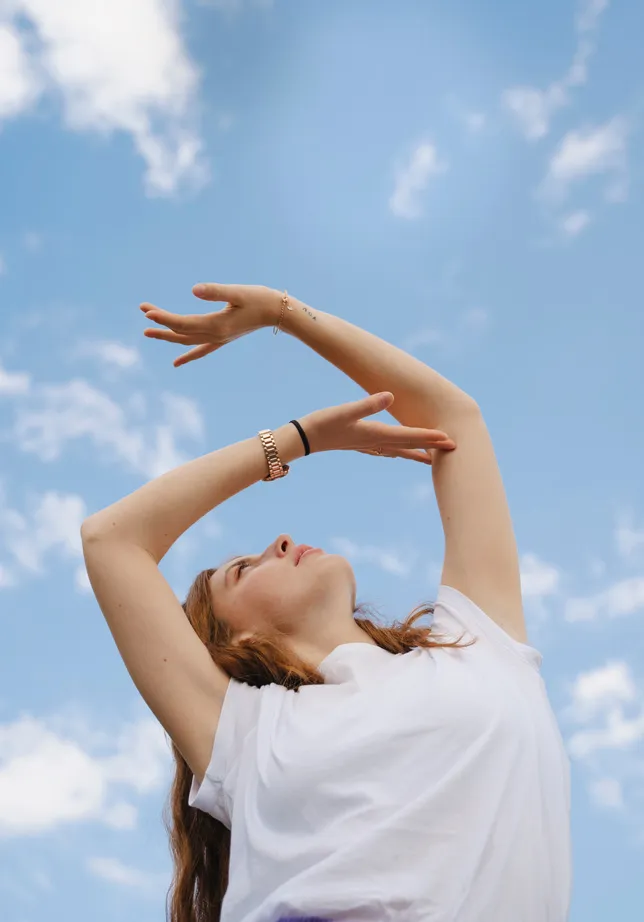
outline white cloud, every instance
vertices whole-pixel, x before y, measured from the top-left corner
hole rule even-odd
[[[94,341],[90,342],[86,342],[80,345],[78,351],[82,355],[97,358],[106,365],[111,365],[123,369],[130,368],[140,363],[141,359],[140,353],[136,348],[128,346],[117,341]]]
[[[555,100],[561,105],[561,93],[553,88],[546,92],[527,86],[518,86],[505,91],[503,95],[503,101],[505,105],[514,115],[526,138],[530,140],[535,140],[544,136],[549,131],[549,120],[551,112],[556,106]]]
[[[588,62],[595,49],[595,37],[600,17],[608,5],[608,0],[582,0],[581,8],[575,24],[577,44],[572,63],[563,78],[552,83],[544,90],[529,86],[517,86],[509,89],[503,93],[502,102],[512,114],[526,138],[530,140],[536,140],[545,136],[549,131],[551,119],[556,111],[570,104],[570,91],[576,87],[583,86],[588,80]]]
[[[31,64],[22,43],[20,33],[7,22],[0,22],[0,119],[13,117],[29,108],[36,100],[40,91],[40,81]]]
[[[616,778],[599,778],[589,784],[588,789],[592,800],[600,807],[610,809],[623,809],[624,805],[623,791],[621,783]]]
[[[603,712],[612,710],[617,705],[636,701],[637,695],[636,686],[627,663],[623,661],[609,661],[603,666],[596,669],[578,674],[569,690],[570,702],[566,714],[577,723],[587,723]]]
[[[169,195],[183,185],[196,189],[207,180],[207,171],[202,159],[202,144],[195,128],[195,107],[199,78],[198,70],[189,58],[180,33],[181,5],[175,0],[97,0],[89,4],[81,0],[52,3],[47,0],[14,0],[9,9],[15,18],[14,25],[5,24],[0,35],[0,117],[15,117],[29,110],[40,95],[49,94],[62,101],[65,126],[76,131],[88,131],[108,135],[118,131],[128,133],[146,165],[145,186],[149,195]]]
[[[74,583],[76,590],[82,594],[91,593],[91,585],[84,565],[80,565],[75,571],[74,576]]]
[[[135,890],[144,896],[155,897],[161,889],[169,883],[166,879],[165,875],[147,872],[125,864],[118,859],[94,856],[86,860],[86,868],[95,876],[114,884]]]
[[[381,548],[369,545],[359,545],[345,537],[338,537],[331,540],[338,553],[356,561],[363,561],[374,565],[384,571],[399,576],[407,576],[411,571],[410,555],[406,555],[406,559],[403,559],[400,553],[394,550]]]
[[[12,573],[8,570],[6,566],[0,564],[0,588],[6,588],[15,585],[15,579]]]
[[[560,227],[562,231],[566,236],[571,237],[577,236],[583,230],[588,226],[591,220],[590,214],[585,210],[577,210],[563,217],[560,222]]]
[[[633,556],[638,549],[644,549],[644,529],[640,530],[633,527],[630,515],[628,516],[622,516],[616,527],[615,538],[618,552],[621,558],[627,559]]]
[[[558,593],[560,578],[560,572],[556,567],[541,560],[536,554],[526,553],[521,556],[520,566],[522,594],[525,598],[541,598]]]
[[[80,378],[63,384],[39,385],[21,402],[16,414],[13,435],[16,446],[25,452],[34,453],[44,462],[56,460],[70,442],[88,438],[105,458],[122,462],[151,479],[188,460],[177,444],[180,437],[200,438],[204,428],[198,406],[187,398],[172,394],[161,394],[162,415],[159,423],[139,422],[140,409],[145,407],[145,400],[133,401],[123,408],[107,394]]]
[[[594,595],[583,597],[572,598],[567,601],[565,611],[565,620],[572,622],[586,620],[594,620],[601,616],[611,618],[632,614],[644,608],[644,577],[634,577],[618,581],[606,589]]]
[[[396,167],[395,172],[396,178],[394,191],[389,200],[389,207],[396,216],[408,219],[419,218],[422,214],[422,208],[421,199],[431,176],[437,175],[447,170],[447,165],[439,159],[435,146],[428,141],[418,144],[411,154],[406,164]]]
[[[573,724],[574,729],[566,744],[571,757],[579,762],[587,778],[587,787],[590,799],[598,807],[620,812],[624,810],[630,821],[644,822],[642,807],[644,764],[642,757],[644,737],[644,687],[636,681],[628,664],[622,660],[612,660],[597,668],[578,674],[569,688],[569,703],[561,715],[563,722]]]
[[[81,497],[73,494],[60,494],[52,491],[31,497],[28,513],[24,514],[7,506],[0,493],[0,540],[8,554],[13,558],[16,567],[8,578],[14,584],[23,572],[35,575],[43,573],[46,559],[52,555],[69,559],[80,559],[82,555],[80,535],[80,526],[86,515],[85,504]]]
[[[29,374],[22,372],[7,372],[0,363],[0,395],[16,395],[25,394],[29,391],[31,380]]]
[[[407,336],[402,345],[406,352],[413,352],[426,346],[437,346],[457,348],[463,345],[464,337],[478,336],[485,331],[489,323],[489,316],[486,310],[479,308],[471,308],[464,311],[459,315],[457,323],[453,331],[449,333],[430,327],[416,331]]]
[[[129,789],[128,793],[142,795],[162,789],[166,783],[171,760],[168,744],[162,729],[156,721],[146,719],[124,727],[115,739],[90,739],[88,734],[80,734],[30,716],[24,716],[11,723],[0,725],[0,839],[5,838],[41,834],[72,823],[95,822],[114,828],[130,828],[136,823],[136,806],[122,800],[122,789]]]
[[[166,392],[162,397],[166,418],[175,435],[183,435],[195,439],[200,439],[204,437],[204,421],[196,404],[192,399]]]
[[[626,717],[621,708],[617,708],[606,716],[604,726],[595,729],[583,730],[578,732],[572,736],[569,742],[569,751],[574,757],[582,759],[587,758],[599,751],[606,749],[627,749],[636,743],[644,741],[644,710],[640,709],[640,713],[633,717]]]
[[[421,347],[442,344],[445,340],[445,334],[433,328],[426,328],[411,334],[407,337],[404,343],[404,347],[405,351],[411,352]]]
[[[626,120],[618,116],[601,125],[568,132],[563,138],[550,160],[547,173],[541,190],[544,194],[555,197],[564,197],[570,185],[594,175],[602,175],[617,176],[619,180],[625,182],[627,164],[626,157],[628,126]]]

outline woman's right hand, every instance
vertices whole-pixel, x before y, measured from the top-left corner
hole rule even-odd
[[[395,397],[389,392],[380,392],[359,400],[318,410],[306,415],[298,420],[307,436],[312,453],[333,450],[356,450],[366,453],[375,453],[390,457],[404,457],[431,463],[430,455],[421,460],[420,454],[432,449],[453,450],[457,446],[446,432],[441,430],[417,428],[364,419],[392,406]]]
[[[224,285],[212,283],[205,283],[193,286],[193,294],[203,300],[215,302],[227,302],[221,310],[204,314],[184,315],[171,313],[146,302],[139,306],[147,318],[160,326],[145,329],[144,335],[150,338],[194,347],[174,360],[173,364],[177,367],[212,353],[224,345],[261,328],[272,326],[278,322],[282,306],[282,293],[266,286],[256,285]]]

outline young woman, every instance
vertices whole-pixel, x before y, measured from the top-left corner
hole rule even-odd
[[[171,738],[176,765],[169,828],[175,871],[169,899],[170,922],[274,922],[298,919],[352,922],[565,922],[570,893],[569,764],[540,673],[541,656],[526,640],[517,550],[503,485],[488,431],[476,401],[428,366],[367,332],[268,287],[196,285],[194,295],[227,306],[206,315],[181,316],[144,304],[149,337],[192,347],[174,365],[200,358],[240,336],[270,325],[299,339],[348,375],[372,396],[357,402],[321,410],[206,455],[164,475],[86,520],[82,532],[87,569],[95,594],[134,683]],[[284,476],[289,464],[311,452],[348,449],[430,462],[445,536],[444,566],[436,603],[387,628],[358,615],[354,575],[348,560],[279,535],[266,549],[199,574],[181,607],[157,566],[177,538],[214,507],[258,481]],[[402,424],[395,427],[367,418],[385,408]],[[414,624],[434,608],[432,627]]]

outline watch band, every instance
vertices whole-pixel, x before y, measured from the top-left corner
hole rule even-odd
[[[266,430],[261,430],[258,434],[262,444],[265,454],[269,472],[268,476],[264,477],[262,481],[271,481],[285,476],[289,471],[289,465],[283,465],[280,458],[272,431],[268,429]]]

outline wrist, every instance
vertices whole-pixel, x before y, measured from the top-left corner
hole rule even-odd
[[[305,454],[304,444],[298,431],[292,423],[287,423],[274,430],[273,433],[279,456],[283,464],[288,464],[304,456]]]

